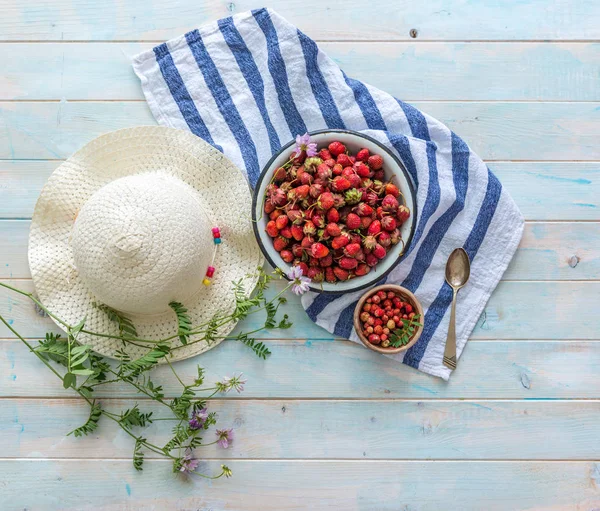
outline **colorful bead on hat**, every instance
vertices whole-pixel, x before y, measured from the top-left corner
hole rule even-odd
[[[211,280],[213,276],[215,271],[215,267],[213,266],[217,248],[218,245],[221,244],[221,235],[219,227],[213,227],[212,230],[214,244],[215,244],[212,261],[210,266],[208,266],[203,282],[204,286],[208,286],[211,284],[212,280]]]

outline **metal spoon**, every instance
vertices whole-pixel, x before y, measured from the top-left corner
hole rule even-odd
[[[457,248],[451,254],[448,259],[446,267],[445,278],[446,282],[453,288],[453,295],[450,322],[443,360],[444,365],[452,370],[456,368],[457,359],[456,356],[456,336],[455,313],[457,293],[469,280],[470,272],[470,263],[468,255],[463,248]]]

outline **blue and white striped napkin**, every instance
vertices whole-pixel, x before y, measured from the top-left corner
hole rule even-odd
[[[479,157],[470,150],[467,144],[440,122],[384,92],[349,77],[308,37],[272,10],[260,9],[213,22],[136,56],[133,64],[151,109],[158,122],[171,127],[190,130],[223,152],[245,172],[251,184],[255,185],[261,169],[275,151],[298,134],[325,128],[344,128],[362,131],[382,142],[399,156],[417,184],[418,221],[413,241],[405,258],[386,279],[406,287],[417,295],[425,309],[424,332],[416,345],[395,359],[425,372],[447,379],[451,373],[442,363],[450,313],[451,290],[444,280],[445,262],[454,248],[463,246],[472,261],[471,280],[457,298],[457,349],[460,354],[486,303],[512,258],[522,234],[523,218],[513,201]],[[302,303],[311,319],[335,335],[358,341],[352,326],[352,314],[359,292],[341,296],[310,293],[303,296]]]

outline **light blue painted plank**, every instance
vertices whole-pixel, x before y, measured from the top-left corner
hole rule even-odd
[[[418,39],[449,40],[550,40],[554,39],[579,40],[600,39],[600,8],[595,0],[581,0],[566,3],[559,0],[518,0],[500,1],[478,0],[434,0],[418,3],[408,0],[380,0],[375,4],[357,0],[347,0],[341,8],[333,8],[332,4],[311,0],[271,0],[268,5],[310,35],[319,39],[348,40],[411,40],[410,29],[418,29]],[[197,26],[224,16],[264,6],[264,2],[257,0],[237,0],[233,2],[189,2],[185,0],[173,0],[167,3],[154,0],[129,0],[125,2],[99,3],[89,0],[82,0],[74,4],[69,0],[54,0],[50,9],[43,0],[4,0],[4,15],[0,20],[0,40],[163,40],[177,36]]]
[[[399,511],[417,509],[421,511],[457,510],[468,511],[493,511],[545,509],[555,511],[582,509],[592,510],[600,506],[600,464],[592,462],[506,462],[386,461],[363,462],[347,461],[225,461],[235,474],[231,480],[222,479],[212,482],[199,478],[182,478],[173,476],[170,462],[148,461],[142,473],[136,473],[129,460],[90,461],[77,460],[22,461],[0,461],[0,473],[4,484],[3,501],[8,509],[82,510],[111,509],[145,510],[152,509],[188,509],[280,511],[284,509],[355,510]],[[212,473],[220,471],[221,460],[207,463],[201,467]]]

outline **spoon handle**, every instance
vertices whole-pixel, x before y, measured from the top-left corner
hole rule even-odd
[[[449,328],[448,332],[443,361],[444,365],[452,370],[455,370],[457,361],[456,356],[456,339],[455,318],[455,314],[457,293],[457,289],[453,289],[453,295]]]

